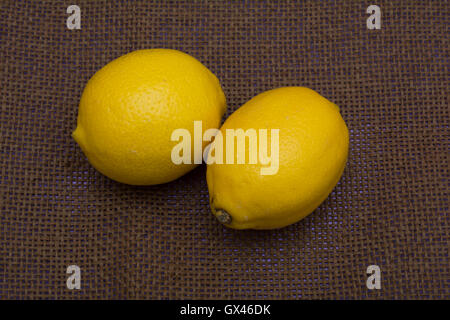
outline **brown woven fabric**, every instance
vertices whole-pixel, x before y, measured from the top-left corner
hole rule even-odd
[[[364,1],[88,1],[12,1],[1,1],[0,20],[0,139],[1,143],[0,200],[0,299],[42,298],[89,298],[208,299],[393,298],[450,299],[448,169],[449,5],[447,1],[376,1],[382,10],[382,30],[368,30],[366,9],[371,3]],[[350,130],[351,146],[348,164],[343,177],[328,199],[311,215],[301,222],[275,231],[235,231],[224,228],[210,215],[204,165],[170,184],[148,187],[132,187],[111,181],[92,168],[70,134],[75,127],[79,98],[88,79],[106,63],[133,50],[156,47],[179,49],[196,57],[219,77],[227,97],[229,114],[256,94],[275,87],[298,85],[310,87],[339,105]],[[373,264],[381,266],[382,290],[368,290],[366,286],[366,267]],[[68,290],[66,268],[72,263],[81,267],[81,290]],[[75,3],[81,7],[81,30],[68,30],[66,8]]]

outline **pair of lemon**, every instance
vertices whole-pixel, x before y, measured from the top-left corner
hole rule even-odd
[[[202,130],[220,127],[221,119],[226,110],[226,100],[218,79],[201,63],[189,55],[176,50],[162,49],[151,49],[132,52],[109,63],[95,74],[89,81],[82,95],[79,107],[77,128],[72,135],[94,167],[109,178],[123,183],[135,185],[149,185],[165,183],[174,180],[194,168],[197,164],[175,164],[170,156],[177,142],[170,139],[174,130],[182,128],[189,130],[193,135],[194,121],[202,121]],[[341,177],[347,159],[349,140],[348,130],[337,106],[314,91],[303,87],[284,87],[262,93],[247,102],[227,119],[219,131],[225,136],[226,129],[255,129],[256,133],[261,129],[278,129],[279,134],[278,159],[278,170],[276,174],[262,175],[261,170],[267,163],[248,164],[248,160],[243,164],[212,163],[207,165],[207,178],[212,212],[226,226],[238,229],[270,229],[283,227],[304,218],[323,202]],[[209,143],[203,140],[203,149]],[[271,145],[269,135],[267,145]]]

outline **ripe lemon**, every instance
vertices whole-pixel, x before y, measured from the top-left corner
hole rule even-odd
[[[296,222],[307,216],[323,202],[340,179],[346,163],[349,145],[349,136],[347,127],[337,106],[314,91],[303,87],[284,87],[265,92],[256,96],[241,107],[228,118],[220,130],[226,145],[226,129],[255,129],[258,133],[258,149],[260,149],[262,137],[258,129],[267,129],[267,147],[271,148],[271,129],[279,129],[279,155],[278,171],[274,170],[275,174],[262,174],[261,168],[268,167],[267,162],[263,165],[259,157],[257,164],[250,164],[248,159],[242,164],[237,164],[236,151],[234,164],[221,164],[215,163],[207,165],[207,180],[210,196],[210,203],[213,214],[226,226],[237,229],[269,229],[280,228]],[[250,140],[246,138],[246,158],[249,158]],[[217,137],[213,144],[217,142]]]
[[[99,171],[113,180],[132,185],[149,185],[165,183],[177,178],[194,168],[196,164],[174,164],[171,159],[171,149],[179,142],[171,140],[171,134],[176,129],[187,129],[192,133],[195,119],[202,121],[203,129],[218,128],[226,107],[225,97],[218,80],[208,69],[197,60],[189,55],[176,50],[164,49],[147,49],[129,53],[107,64],[90,79],[83,92],[79,106],[77,127],[72,136],[80,146],[91,164]]]

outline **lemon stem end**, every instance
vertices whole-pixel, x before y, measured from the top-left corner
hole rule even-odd
[[[220,223],[225,224],[230,224],[232,220],[232,219],[231,215],[227,212],[221,209],[217,209],[219,210],[216,210],[216,217]]]

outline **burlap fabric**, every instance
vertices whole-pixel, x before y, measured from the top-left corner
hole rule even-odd
[[[447,1],[245,1],[76,1],[0,1],[1,141],[0,204],[0,299],[40,298],[99,299],[215,299],[406,298],[433,299],[450,298],[448,171],[449,5]],[[156,47],[179,49],[196,57],[218,76],[226,94],[229,114],[259,92],[282,86],[300,85],[312,88],[339,105],[350,130],[351,145],[348,165],[341,180],[330,196],[315,212],[302,222],[275,231],[235,231],[224,228],[210,215],[204,165],[172,183],[149,187],[132,187],[109,180],[91,167],[69,133],[75,128],[79,98],[88,79],[106,63],[132,50]],[[375,3],[382,8],[382,30],[368,30],[366,7]],[[366,286],[366,267],[374,264],[381,268],[382,290],[368,290]],[[81,267],[81,290],[69,290],[66,286],[66,267],[73,264]],[[72,3],[81,7],[81,30],[68,30],[66,9]]]

